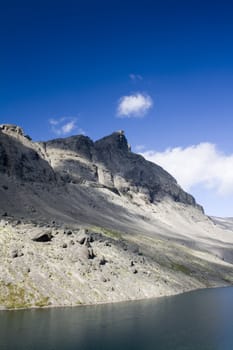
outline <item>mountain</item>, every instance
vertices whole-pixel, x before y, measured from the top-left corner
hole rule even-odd
[[[188,290],[210,286],[230,285],[233,281],[233,233],[229,227],[222,227],[219,222],[205,216],[202,208],[191,195],[182,190],[174,178],[158,165],[147,161],[141,156],[132,152],[123,131],[118,131],[95,142],[86,136],[80,135],[43,142],[33,142],[20,127],[12,125],[0,125],[0,214],[3,218],[0,222],[1,263],[0,278],[0,305],[7,307],[24,307],[48,305],[72,305],[133,299],[173,294]]]
[[[19,195],[22,201],[24,196],[21,196],[22,188],[27,188],[27,193],[33,196],[36,202],[35,187],[45,191],[45,201],[50,200],[47,192],[55,191],[55,197],[59,187],[59,194],[67,198],[62,198],[62,212],[67,211],[63,207],[67,199],[70,204],[70,196],[65,195],[72,189],[72,194],[82,192],[84,188],[90,189],[110,191],[121,197],[125,197],[135,204],[157,204],[165,198],[201,209],[192,196],[183,191],[174,178],[159,166],[147,161],[141,156],[131,152],[124,133],[120,131],[95,142],[83,135],[74,136],[64,139],[58,139],[47,142],[33,143],[29,137],[25,137],[23,130],[17,126],[3,125],[0,129],[0,174],[5,182],[5,186],[2,190],[1,197],[6,202],[2,209],[17,215],[17,213],[28,215],[24,207],[15,206],[15,197]],[[18,186],[12,199],[12,194],[8,195],[9,191],[3,189]],[[46,206],[37,206],[39,210],[46,211]],[[90,197],[90,202],[95,202],[95,198]],[[53,208],[57,211],[57,202]],[[51,211],[52,204],[48,202]],[[5,205],[9,202],[10,206]],[[75,197],[75,206],[77,206]]]

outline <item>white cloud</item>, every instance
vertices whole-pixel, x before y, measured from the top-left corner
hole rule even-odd
[[[51,119],[50,118],[49,123],[52,125],[58,125],[59,124],[59,120]]]
[[[133,82],[137,81],[139,81],[143,80],[143,77],[139,74],[135,74],[131,73],[130,75],[129,73],[129,77]]]
[[[177,147],[168,149],[163,152],[147,151],[141,153],[145,158],[161,166],[175,177],[180,185],[186,190],[188,191],[193,187],[197,185],[202,185],[205,189],[214,190],[218,195],[225,196],[233,194],[233,154],[227,155],[219,151],[215,145],[211,143],[201,143],[199,144],[190,146],[186,148]]]
[[[52,132],[59,136],[63,136],[68,134],[75,130],[79,130],[77,126],[77,118],[69,117],[61,117],[63,118],[55,119],[53,118],[49,120]],[[83,131],[82,132],[83,134]]]
[[[71,121],[69,122],[64,125],[63,125],[61,129],[63,134],[65,134],[69,133],[76,128],[76,121]]]
[[[135,148],[136,152],[141,152],[146,149],[146,146],[142,144],[140,145],[136,145]]]
[[[153,104],[152,98],[149,95],[138,93],[135,94],[121,97],[118,104],[117,115],[120,117],[141,117],[145,115],[152,106]]]

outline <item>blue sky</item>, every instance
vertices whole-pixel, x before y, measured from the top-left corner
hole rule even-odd
[[[233,216],[233,144],[232,140],[233,120],[233,4],[229,1],[181,1],[177,0],[149,1],[116,1],[72,0],[60,1],[10,1],[0,4],[0,123],[12,123],[21,125],[34,140],[44,140],[83,132],[95,140],[118,129],[124,129],[134,151],[142,152],[148,159],[158,162],[172,173],[183,187],[196,196],[197,200],[204,206],[208,214]]]

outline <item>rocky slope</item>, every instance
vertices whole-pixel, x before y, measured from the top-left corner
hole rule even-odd
[[[174,178],[160,167],[131,152],[124,134],[121,130],[95,142],[83,135],[37,143],[32,142],[19,126],[3,125],[0,129],[0,214],[2,218],[0,225],[0,306],[8,308],[55,305],[77,305],[81,303],[92,303],[125,300],[173,294],[188,290],[210,286],[230,285],[233,281],[233,233],[230,227],[223,227],[220,223],[205,216],[193,197],[182,190]]]

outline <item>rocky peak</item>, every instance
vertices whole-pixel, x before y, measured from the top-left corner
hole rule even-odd
[[[103,138],[95,142],[95,145],[98,150],[104,149],[110,151],[115,151],[119,150],[124,152],[128,152],[130,151],[130,147],[124,133],[125,132],[121,130],[116,132],[115,132],[110,135]]]
[[[91,159],[92,149],[94,144],[92,140],[88,137],[84,135],[76,135],[66,138],[60,138],[46,142],[43,143],[46,147],[47,150],[52,149],[56,149],[66,151],[72,151],[83,157],[85,157],[89,159]]]
[[[66,138],[62,138],[40,143],[35,143],[27,140],[21,128],[14,125],[0,125],[0,172],[17,178],[23,181],[42,182],[54,182],[62,180],[62,184],[71,183],[80,185],[84,184],[92,186],[102,186],[124,196],[133,199],[135,203],[141,200],[152,203],[156,203],[166,197],[171,197],[174,201],[195,206],[197,206],[194,198],[179,187],[175,179],[163,169],[157,165],[146,160],[141,156],[130,151],[130,147],[123,131],[118,131],[95,142],[88,137],[83,135],[77,135]]]
[[[0,126],[0,130],[7,133],[8,132],[13,133],[11,132],[24,136],[24,132],[22,128],[16,125],[12,124],[1,124]]]
[[[5,174],[10,177],[17,179],[24,182],[49,182],[55,180],[55,176],[53,170],[48,163],[39,152],[37,148],[35,143],[32,142],[29,136],[25,136],[23,129],[15,125],[5,124],[0,126],[0,174]]]
[[[32,140],[30,136],[25,134],[23,129],[20,127],[16,125],[12,124],[1,124],[0,127],[0,132],[2,132],[10,136],[17,137],[15,138],[22,137],[23,137],[29,140],[30,141]]]

